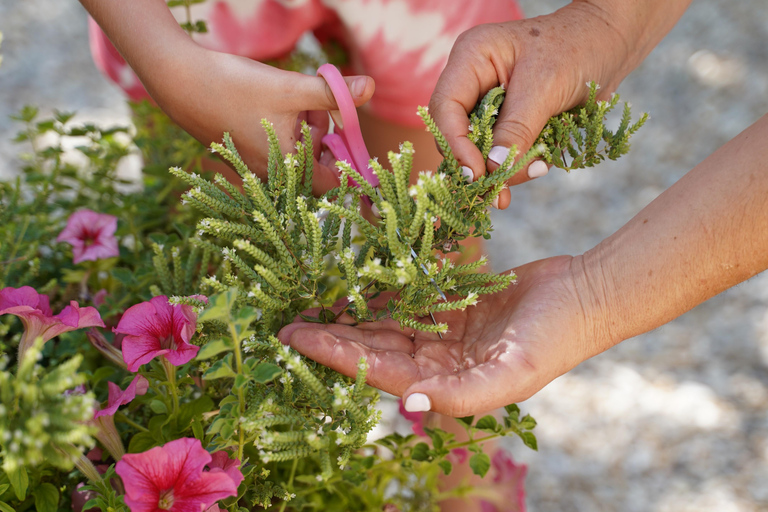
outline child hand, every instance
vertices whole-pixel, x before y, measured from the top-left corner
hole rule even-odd
[[[280,70],[243,57],[215,52],[198,47],[188,61],[189,66],[183,76],[165,76],[150,92],[163,110],[189,133],[204,144],[220,140],[224,132],[230,132],[242,157],[251,170],[264,180],[266,176],[268,142],[260,120],[266,118],[274,125],[283,153],[293,152],[300,135],[300,121],[306,121],[310,126],[315,154],[313,190],[318,195],[339,185],[338,173],[332,163],[327,165],[318,162],[321,156],[321,139],[329,130],[328,112],[337,108],[333,95],[323,78]],[[350,76],[345,79],[356,105],[361,105],[371,98],[374,88],[373,78],[364,76]]]
[[[576,288],[571,257],[563,256],[534,262],[517,269],[518,283],[499,293],[483,296],[478,304],[463,311],[436,314],[437,320],[448,323],[449,329],[442,340],[435,334],[400,328],[394,320],[365,323],[358,326],[297,322],[283,328],[278,335],[280,340],[310,358],[351,377],[355,376],[359,359],[365,357],[368,363],[368,383],[384,391],[403,397],[406,408],[412,411],[430,410],[451,416],[460,417],[486,411],[527,399],[549,382],[591,356],[607,348],[592,342],[590,321],[592,317],[584,315]]]
[[[212,51],[197,45],[180,27],[163,0],[133,0],[129,2],[106,2],[99,0],[80,0],[139,78],[149,94],[168,115],[190,134],[207,146],[211,141],[220,141],[224,132],[230,132],[246,164],[262,179],[266,178],[268,143],[260,120],[265,118],[272,122],[279,138],[283,153],[291,152],[298,137],[298,122],[305,119],[311,126],[316,161],[321,155],[320,138],[328,131],[328,113],[337,107],[333,96],[324,79],[276,69],[247,58]],[[313,192],[319,194],[338,185],[338,173],[329,165],[318,165],[314,170]],[[356,106],[362,105],[373,95],[374,83],[370,77],[346,77]]]

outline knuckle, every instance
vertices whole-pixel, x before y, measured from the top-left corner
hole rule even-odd
[[[494,139],[501,140],[509,144],[514,143],[518,145],[519,149],[523,147],[528,147],[536,138],[536,136],[531,128],[526,124],[516,119],[510,119],[498,122],[494,128]]]

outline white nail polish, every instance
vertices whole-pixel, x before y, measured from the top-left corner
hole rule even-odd
[[[431,403],[429,397],[422,393],[413,393],[405,400],[404,407],[407,412],[423,412],[430,411],[431,407]]]
[[[544,161],[538,160],[530,164],[528,171],[528,175],[531,179],[540,177],[544,176],[548,174],[549,169],[547,165]]]
[[[500,165],[504,162],[509,154],[510,149],[502,146],[494,146],[490,151],[488,155],[488,159]]]
[[[509,188],[506,186],[504,187],[503,187],[499,194],[493,199],[492,204],[493,208],[498,209],[499,209],[499,200],[501,193],[502,192]]]
[[[373,214],[376,218],[381,218],[381,216],[379,208],[374,204],[372,205],[371,206],[371,210]]]
[[[462,166],[461,168],[462,170],[462,174],[466,182],[471,184],[474,180],[474,177],[472,169],[466,166]]]

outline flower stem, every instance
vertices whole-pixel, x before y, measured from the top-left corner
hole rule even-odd
[[[172,412],[175,417],[178,413],[179,407],[179,402],[177,390],[176,367],[165,358],[161,356],[161,360],[165,370],[168,380],[168,387],[172,400]]]
[[[142,432],[148,432],[150,431],[146,428],[128,418],[126,415],[119,411],[115,415],[119,420],[119,421],[124,423]]]
[[[240,418],[244,415],[246,407],[244,393],[242,387],[236,389],[239,407],[238,428],[239,433],[238,448],[238,459],[243,460],[243,453],[245,442],[245,432],[240,422]],[[230,320],[229,327],[233,342],[236,366],[235,370],[237,374],[242,374],[243,363],[239,337],[235,326]]]

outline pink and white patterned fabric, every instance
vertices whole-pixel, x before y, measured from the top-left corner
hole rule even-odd
[[[335,39],[347,50],[352,64],[344,73],[368,74],[376,81],[376,92],[368,107],[378,117],[406,126],[422,126],[415,107],[427,104],[455,40],[463,32],[479,24],[500,22],[523,18],[522,11],[514,0],[210,0],[193,6],[192,19],[206,19],[209,33],[195,35],[195,41],[209,49],[259,60],[273,59],[289,54],[305,32],[312,32],[322,42]],[[90,20],[90,39],[93,56],[98,68],[125,91],[133,101],[149,97],[140,82],[94,21]],[[187,19],[183,9],[172,9],[178,19]]]

